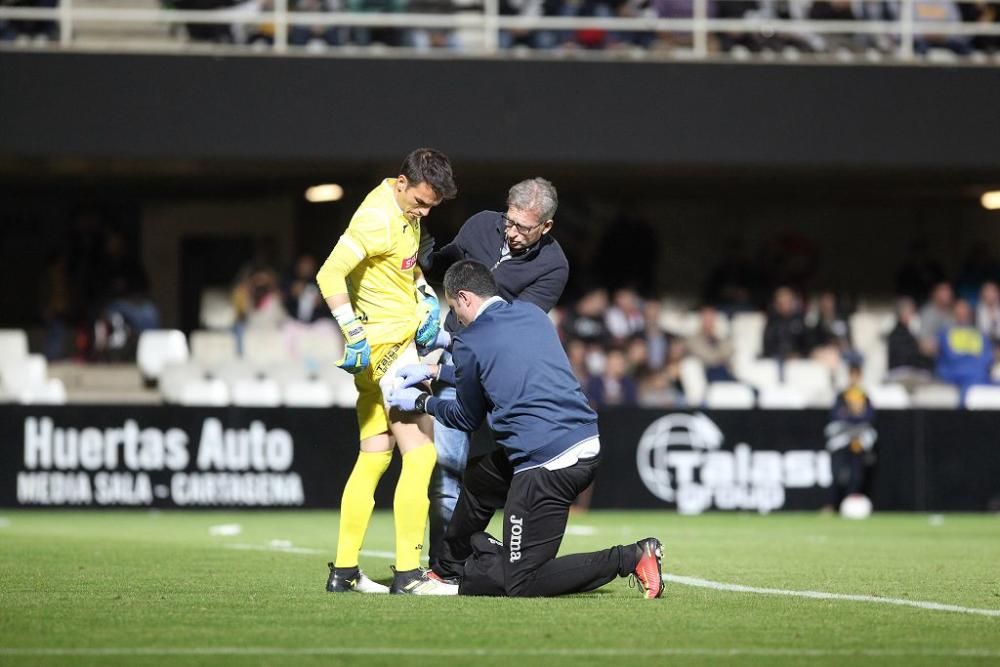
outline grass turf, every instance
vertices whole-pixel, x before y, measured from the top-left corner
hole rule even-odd
[[[643,664],[1000,664],[1000,618],[851,601],[800,598],[715,590],[668,583],[664,600],[645,601],[622,578],[591,594],[552,599],[425,598],[325,594],[326,564],[334,552],[337,518],[334,512],[233,513],[0,511],[0,665],[319,664],[371,665],[508,664],[605,665],[617,659]],[[677,516],[666,512],[597,512],[572,517],[562,552],[587,551],[655,534],[665,541],[666,572],[750,586],[924,600],[975,608],[1000,609],[1000,518],[989,515],[877,515],[864,523],[811,514]],[[388,553],[393,547],[391,514],[376,513],[365,549]],[[375,579],[388,581],[390,560],[376,553],[362,557],[362,567]],[[210,536],[211,525],[241,524],[239,536]]]

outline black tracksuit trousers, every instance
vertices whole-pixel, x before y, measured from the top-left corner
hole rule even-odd
[[[542,468],[535,468],[515,474],[503,450],[498,449],[474,463],[466,472],[462,491],[445,535],[442,554],[434,570],[447,577],[463,577],[462,593],[523,597],[536,596],[552,596],[593,590],[620,576],[628,576],[636,566],[638,555],[635,545],[617,546],[596,552],[556,557],[566,528],[570,506],[580,492],[589,486],[594,477],[600,456],[581,460],[569,467],[553,471]],[[472,536],[485,530],[495,511],[502,507],[504,511],[503,549],[498,551],[495,565],[490,567],[489,581],[483,581],[482,570],[476,570],[477,582],[465,581],[475,568],[466,568],[466,561],[473,557]]]

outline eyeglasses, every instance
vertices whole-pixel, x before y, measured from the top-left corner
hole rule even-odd
[[[527,235],[534,231],[543,225],[545,223],[541,223],[530,226],[515,221],[508,217],[506,213],[501,213],[501,217],[507,230],[513,227],[522,235]]]

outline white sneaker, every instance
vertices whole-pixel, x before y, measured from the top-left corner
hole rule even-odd
[[[446,582],[432,572],[421,568],[413,570],[400,572],[392,568],[394,572],[394,579],[390,592],[394,594],[423,595],[443,596],[458,595],[459,585]]]
[[[330,573],[328,579],[326,587],[327,592],[354,592],[380,594],[389,594],[389,588],[370,579],[358,568],[335,568],[333,563],[328,563]]]
[[[359,571],[359,576],[353,590],[356,592],[374,594],[388,594],[390,590],[388,586],[379,583],[370,579],[361,571]]]

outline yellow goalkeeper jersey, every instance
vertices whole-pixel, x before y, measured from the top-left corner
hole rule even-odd
[[[417,255],[420,237],[420,221],[412,222],[405,217],[393,197],[396,179],[386,179],[368,194],[352,218],[347,229],[317,275],[317,282],[324,298],[343,291],[341,279],[346,279],[347,292],[355,312],[364,323],[370,343],[398,343],[412,337],[426,314],[426,309],[416,290]],[[334,256],[344,257],[343,247],[348,248],[358,262],[343,278],[336,267],[345,265]]]

